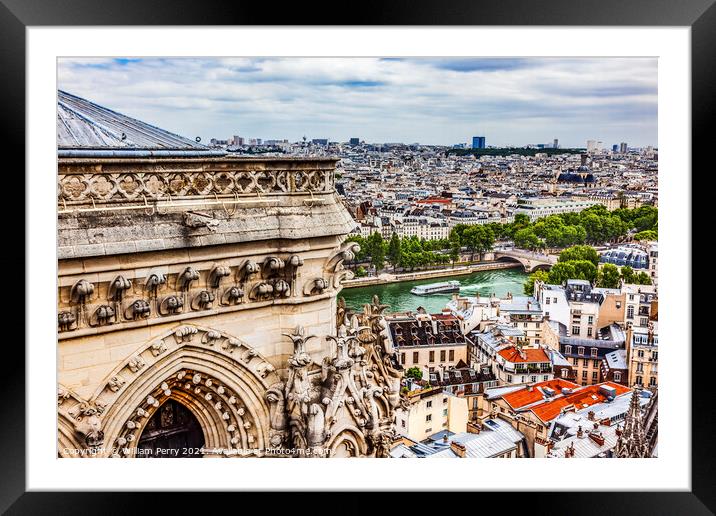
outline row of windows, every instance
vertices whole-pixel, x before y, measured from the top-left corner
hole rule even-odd
[[[591,364],[596,368],[599,368],[601,364],[600,360],[591,360]],[[590,364],[590,359],[582,359],[582,363],[583,367],[588,368]],[[573,365],[578,366],[579,364],[579,359],[573,356],[572,361]]]
[[[598,348],[591,347],[590,350],[590,357],[598,357]],[[564,352],[568,355],[572,354],[573,347],[570,345],[565,345]],[[579,346],[577,349],[577,355],[585,355],[585,347]],[[591,335],[591,327],[590,329],[589,335]]]
[[[538,377],[535,375],[531,376],[529,381],[532,383],[536,383]],[[512,383],[513,377],[512,375],[507,375],[507,381],[508,383]],[[526,383],[526,376],[521,376],[520,384],[521,383]],[[542,377],[542,381],[548,381],[549,379],[549,375],[545,375]]]
[[[455,350],[449,350],[446,355],[446,350],[440,350],[440,361],[446,361],[446,356],[448,361],[455,361]],[[419,352],[413,352],[412,359],[412,363],[419,363]],[[435,362],[435,351],[429,351],[429,362]],[[406,364],[406,354],[402,352],[400,356],[401,360],[401,364]]]
[[[580,333],[580,327],[578,326],[572,326],[572,335],[579,335]],[[588,326],[587,331],[587,336],[591,337],[593,334],[593,328]]]
[[[656,377],[652,376],[649,379],[649,384],[647,384],[651,387],[656,387],[657,385],[657,381]],[[635,383],[640,386],[643,386],[643,377],[641,376],[636,376],[635,379]]]

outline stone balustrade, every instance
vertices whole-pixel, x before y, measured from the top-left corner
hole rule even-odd
[[[334,174],[336,159],[328,158],[252,158],[227,156],[215,158],[155,158],[135,159],[107,158],[103,159],[59,158],[58,191],[58,202],[61,210],[64,206],[108,204],[149,203],[165,200],[207,199],[222,199],[246,196],[269,196],[291,194],[309,195],[334,192]]]

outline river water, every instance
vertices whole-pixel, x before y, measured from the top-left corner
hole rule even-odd
[[[390,305],[386,312],[396,312],[415,311],[420,305],[430,313],[438,313],[452,297],[451,293],[416,296],[409,292],[414,286],[453,280],[459,281],[461,285],[460,294],[470,296],[478,294],[488,296],[493,293],[500,297],[505,297],[509,291],[514,295],[523,295],[523,284],[528,278],[521,267],[478,272],[468,276],[445,277],[353,288],[343,289],[338,297],[345,297],[347,307],[360,311],[365,303],[370,303],[373,295],[378,295],[381,303]]]

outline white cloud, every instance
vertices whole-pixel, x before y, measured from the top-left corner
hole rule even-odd
[[[485,134],[490,145],[548,142],[558,137],[562,145],[584,146],[585,139],[595,138],[611,144],[626,141],[633,145],[656,144],[657,86],[657,60],[644,58],[522,59],[421,59],[387,60],[372,58],[184,58],[127,60],[62,58],[58,64],[59,87],[108,107],[190,137],[201,136],[204,140],[238,134],[248,137],[276,138],[325,137],[342,142],[355,135],[369,141],[397,141],[448,144],[468,141],[473,134]]]

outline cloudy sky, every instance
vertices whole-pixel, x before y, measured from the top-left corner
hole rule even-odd
[[[657,145],[657,59],[650,58],[226,58],[63,58],[58,61],[58,88],[190,138],[200,136],[205,143],[212,137],[225,139],[235,134],[249,138],[298,140],[302,137],[346,141],[353,136],[369,142],[396,142],[432,144],[452,144],[470,141],[473,135],[486,135],[487,144],[499,146],[549,142],[558,137],[561,146],[585,147],[587,139],[602,140],[606,146],[625,141],[631,146]]]

